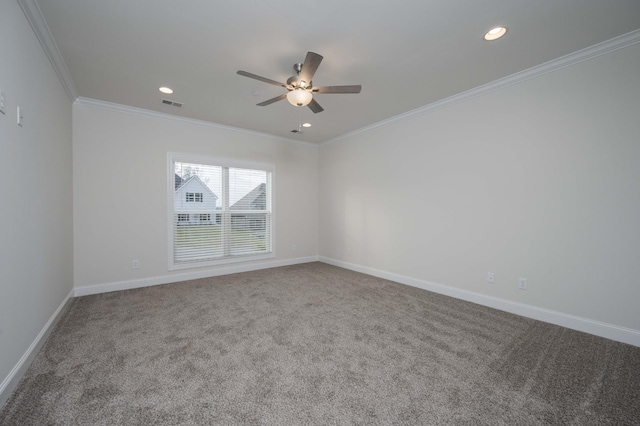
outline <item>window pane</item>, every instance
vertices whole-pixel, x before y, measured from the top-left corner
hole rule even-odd
[[[267,233],[267,213],[261,213],[257,214],[231,214],[231,254],[243,254],[263,252],[267,249],[266,239]]]
[[[271,253],[271,228],[270,171],[217,166],[196,163],[174,162],[174,191],[173,214],[174,219],[173,232],[173,264],[204,262],[227,259],[232,257]]]
[[[174,235],[174,259],[176,263],[206,260],[212,260],[224,256],[222,240],[221,225],[210,223],[201,225],[200,220],[191,220],[187,223],[179,220],[176,223]]]
[[[206,165],[176,162],[174,166],[174,213],[176,217],[174,229],[174,262],[177,263],[209,260],[222,257],[224,253],[221,228],[221,224],[217,219],[216,211],[219,207],[222,184],[222,167]]]
[[[231,210],[266,210],[266,195],[267,171],[233,168],[229,168],[229,193]]]

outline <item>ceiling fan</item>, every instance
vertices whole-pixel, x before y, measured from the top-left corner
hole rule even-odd
[[[314,113],[318,113],[324,110],[313,98],[313,94],[329,94],[360,93],[362,85],[327,86],[313,86],[312,79],[324,56],[308,51],[304,63],[300,63],[294,64],[293,68],[296,74],[288,79],[286,83],[282,83],[244,71],[238,69],[237,74],[282,87],[286,88],[288,92],[278,96],[257,104],[259,106],[265,106],[286,98],[292,105],[300,107],[304,106],[308,106]]]

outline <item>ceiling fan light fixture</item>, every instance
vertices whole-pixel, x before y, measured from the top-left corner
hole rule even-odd
[[[289,91],[286,96],[288,101],[291,105],[300,107],[308,105],[311,101],[313,97],[311,93],[301,88],[296,88],[296,89]]]
[[[257,106],[266,106],[282,100],[286,98],[291,105],[298,107],[308,106],[311,111],[315,114],[324,111],[324,110],[313,97],[313,93],[323,94],[360,93],[361,89],[361,85],[329,86],[313,86],[312,79],[323,58],[322,56],[308,50],[304,63],[298,63],[294,65],[295,75],[287,79],[286,84],[241,70],[237,70],[237,74],[287,89],[287,92],[257,104]]]
[[[505,35],[507,31],[507,28],[502,26],[496,26],[490,30],[484,35],[484,39],[488,41],[492,41],[497,39]]]

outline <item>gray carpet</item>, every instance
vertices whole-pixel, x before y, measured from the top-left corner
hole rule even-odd
[[[630,346],[319,263],[306,264],[73,299],[49,339],[0,414],[0,425],[126,424],[131,425],[224,424],[289,425],[310,424],[532,425],[541,424],[595,425],[640,425],[640,348]]]

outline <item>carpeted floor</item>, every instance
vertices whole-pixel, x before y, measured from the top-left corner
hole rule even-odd
[[[73,299],[56,328],[0,414],[1,425],[112,425],[245,424],[268,425],[335,424],[508,425],[566,424],[571,425],[640,425],[640,348],[630,346],[319,263],[306,264]]]

